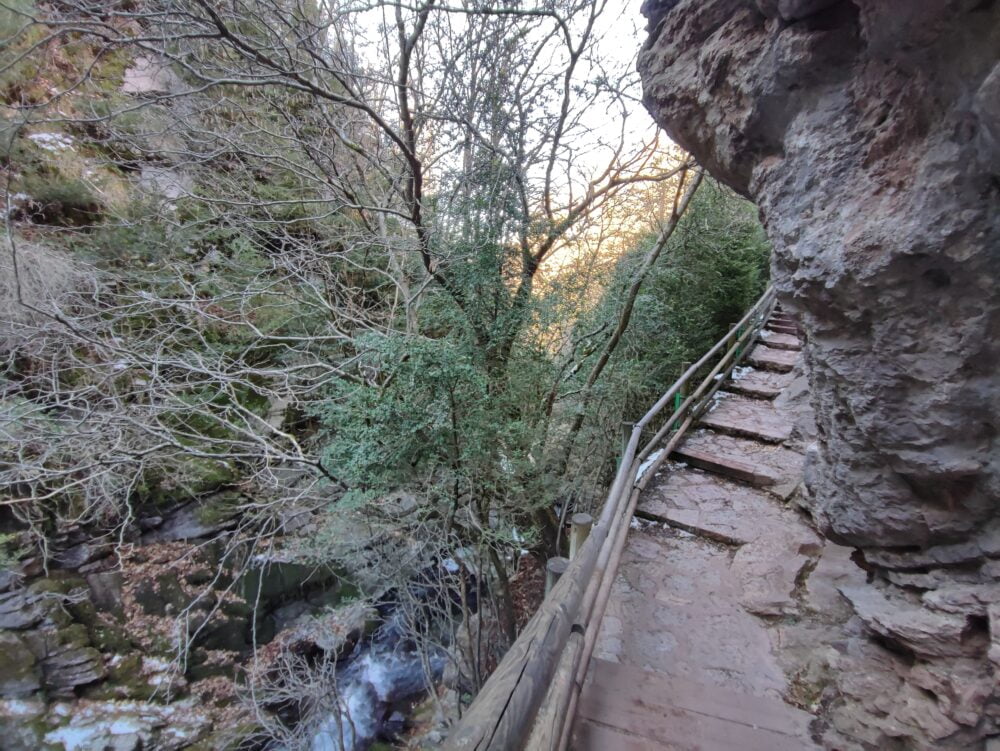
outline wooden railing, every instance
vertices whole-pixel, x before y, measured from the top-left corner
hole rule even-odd
[[[729,376],[770,315],[776,297],[770,287],[744,317],[696,363],[692,364],[636,424],[629,435],[618,469],[597,523],[563,574],[453,730],[443,748],[451,750],[502,751],[562,751],[568,743],[578,700],[639,495],[687,430],[708,407],[713,396]],[[668,405],[674,409],[640,450],[641,438]],[[706,369],[696,388],[689,388]]]

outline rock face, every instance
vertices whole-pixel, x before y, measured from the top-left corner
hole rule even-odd
[[[819,436],[806,468],[813,517],[827,537],[859,548],[875,578],[871,593],[853,592],[848,596],[870,634],[915,659],[948,686],[971,674],[987,694],[973,713],[913,680],[897,699],[911,707],[911,721],[870,737],[914,747],[981,748],[985,737],[997,733],[997,665],[986,654],[1000,633],[996,600],[1000,551],[1000,380],[995,376],[1000,359],[1000,86],[1000,3],[992,0],[652,0],[644,5],[650,33],[639,59],[647,106],[659,123],[718,178],[757,202],[774,247],[773,276],[783,304],[797,313],[807,338],[806,359]],[[935,697],[935,712],[912,711],[927,696]],[[930,716],[941,717],[932,730],[919,727]],[[893,716],[884,696],[880,714]]]

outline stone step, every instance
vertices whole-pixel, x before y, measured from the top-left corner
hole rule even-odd
[[[726,384],[725,390],[760,399],[773,399],[779,395],[784,388],[790,384],[794,377],[791,373],[779,373],[774,371],[760,370],[748,367],[735,369],[732,380]]]
[[[790,372],[795,366],[799,353],[795,351],[776,349],[759,343],[749,353],[747,360],[753,366],[778,372]]]
[[[749,484],[755,487],[765,487],[776,484],[778,478],[766,469],[732,456],[720,453],[693,445],[689,445],[685,441],[685,445],[674,451],[671,456],[675,460],[697,468]]]
[[[793,325],[768,323],[765,328],[766,330],[784,334],[792,335],[797,337],[799,333],[798,327]]]
[[[781,514],[787,513],[780,503],[764,490],[693,468],[670,464],[655,484],[648,487],[641,496],[637,509],[637,516],[655,521],[660,521],[702,537],[726,544],[738,546],[749,544],[770,533]]]
[[[730,435],[707,429],[698,429],[690,432],[672,456],[673,460],[765,489],[783,499],[789,497],[797,487],[801,478],[804,458],[801,454],[784,447]]]
[[[772,331],[766,329],[760,332],[760,341],[774,349],[797,351],[801,349],[801,340],[795,334],[784,333]]]
[[[715,405],[700,418],[700,425],[726,433],[760,440],[770,443],[780,443],[790,439],[793,427],[792,422],[784,417],[774,406],[772,402],[758,399],[752,399],[726,392],[719,391],[716,396],[718,400]]]
[[[817,748],[810,740],[811,715],[780,700],[731,690],[681,677],[596,658],[591,663],[579,707],[573,748],[582,751],[643,751],[657,749],[720,751],[736,748],[746,751],[804,751]]]

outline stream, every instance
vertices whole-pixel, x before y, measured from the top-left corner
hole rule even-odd
[[[393,605],[385,605],[384,622],[368,639],[358,643],[353,655],[337,667],[338,712],[329,716],[318,725],[312,738],[311,751],[364,751],[385,731],[401,730],[406,718],[402,711],[406,702],[424,696],[442,679],[447,655],[440,649],[423,655],[407,635],[402,618]]]

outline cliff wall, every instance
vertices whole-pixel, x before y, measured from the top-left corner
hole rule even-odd
[[[980,748],[997,731],[1000,666],[1000,377],[1000,58],[1000,2],[978,0],[646,0],[649,35],[639,59],[647,107],[674,140],[692,152],[714,175],[757,202],[774,247],[773,276],[783,303],[799,315],[808,341],[805,353],[819,436],[807,462],[808,510],[828,538],[859,548],[875,580],[863,591],[844,592],[870,636],[937,677],[891,701],[921,708],[910,721],[887,706],[864,721],[881,726],[872,744],[894,739],[910,747]]]

